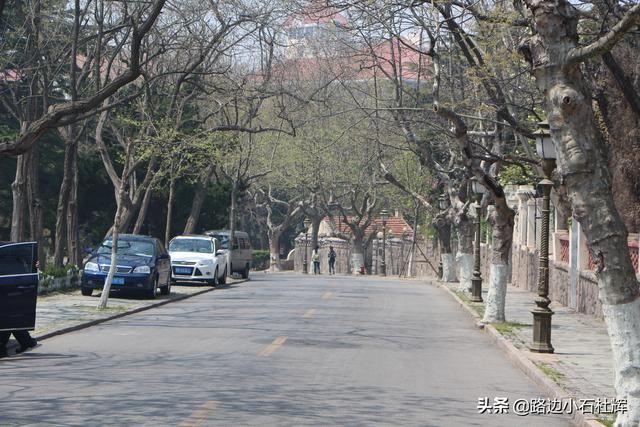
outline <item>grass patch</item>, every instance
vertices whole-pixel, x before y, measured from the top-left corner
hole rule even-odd
[[[99,309],[95,309],[99,312],[123,312],[133,308],[132,307],[122,306],[108,306],[105,308]]]
[[[614,427],[615,419],[615,417],[608,416],[608,418],[602,415],[597,418],[597,421],[604,425],[608,427]]]
[[[529,326],[529,325],[517,322],[512,322],[506,321],[508,322],[495,322],[491,324],[497,331],[503,335],[508,336],[512,336],[516,335],[516,331],[517,329]]]
[[[566,376],[554,368],[550,365],[546,363],[538,361],[534,361],[534,364],[548,377],[561,386],[561,383]]]
[[[453,290],[451,291],[460,298],[464,303],[466,305],[472,308],[480,317],[484,317],[485,308],[484,304],[480,303],[472,302],[469,297],[465,292]]]

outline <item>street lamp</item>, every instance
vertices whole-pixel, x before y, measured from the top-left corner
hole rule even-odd
[[[304,274],[308,274],[308,261],[307,257],[308,247],[308,231],[310,227],[311,223],[311,221],[309,218],[305,218],[303,222],[305,231],[305,248],[304,255],[303,268],[303,272]]]
[[[530,351],[541,353],[553,353],[554,349],[551,343],[551,318],[554,313],[549,307],[551,301],[548,297],[549,287],[549,228],[550,206],[550,194],[553,183],[550,179],[556,164],[556,154],[548,123],[544,121],[539,123],[538,130],[534,132],[536,140],[536,151],[541,158],[542,169],[545,176],[538,184],[542,189],[543,196],[541,238],[539,256],[539,270],[538,295],[535,299],[536,307],[532,310],[533,318],[533,341],[530,347]]]
[[[382,276],[386,276],[386,237],[386,226],[389,215],[388,210],[384,209],[380,212],[380,216],[382,221],[383,231],[382,229],[383,234],[382,247],[382,259],[380,269],[380,273]]]
[[[382,231],[378,231],[376,235],[377,239],[377,260],[378,265],[377,274],[381,274],[381,265],[382,265],[381,261],[382,247],[383,233]]]
[[[471,180],[471,188],[473,193],[477,195],[475,206],[476,216],[475,221],[476,229],[474,253],[474,268],[473,275],[471,280],[472,284],[472,294],[470,300],[474,302],[482,302],[482,279],[480,269],[480,254],[481,226],[480,216],[481,218],[481,204],[482,196],[486,191],[486,189],[474,176]]]
[[[440,195],[438,199],[438,206],[442,212],[443,211],[447,208],[447,201],[445,196],[444,195]],[[439,260],[438,271],[438,276],[440,280],[443,280],[443,270],[442,255]],[[442,242],[443,241],[439,240],[440,248],[442,251]]]

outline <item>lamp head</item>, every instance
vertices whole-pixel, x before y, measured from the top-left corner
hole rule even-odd
[[[438,204],[440,209],[443,210],[447,208],[448,204],[445,195],[440,195],[438,199]]]
[[[549,123],[545,120],[538,124],[538,129],[534,133],[536,141],[536,150],[539,157],[546,160],[556,159],[556,154],[554,145],[551,136]]]
[[[386,209],[382,209],[381,213],[380,211],[380,216],[384,227],[384,224],[385,226],[389,217],[389,213],[388,212]]]
[[[487,190],[479,181],[476,177],[472,177],[471,180],[471,184],[472,192],[477,195],[482,195],[487,192]]]

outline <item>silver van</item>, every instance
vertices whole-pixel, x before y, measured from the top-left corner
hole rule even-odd
[[[229,267],[229,274],[236,272],[241,274],[242,278],[248,278],[252,260],[252,251],[248,233],[241,231],[234,231],[235,240],[230,248],[230,230],[210,230],[203,233],[216,238],[220,244],[221,249],[227,250]]]

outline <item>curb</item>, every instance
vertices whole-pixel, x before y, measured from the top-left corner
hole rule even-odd
[[[57,329],[34,337],[39,342],[53,337],[88,328],[95,325],[145,311],[175,302],[180,301],[210,292],[221,288],[210,287],[191,294],[184,295],[174,298],[160,301],[151,304],[108,316],[103,318],[95,319],[85,322]],[[239,279],[239,280],[225,286],[240,284],[248,281],[250,279]],[[16,342],[12,342],[12,345],[7,346],[7,352],[19,346]]]
[[[505,353],[514,366],[524,373],[539,387],[550,397],[559,399],[564,398],[569,398],[575,401],[575,398],[560,386],[554,382],[536,367],[537,366],[490,324],[481,323],[481,317],[449,288],[439,282],[434,281],[433,284],[442,289],[455,299],[467,312],[477,322],[476,326],[486,332],[494,343]],[[586,415],[576,409],[571,416],[572,421],[579,427],[606,427],[592,416]]]

